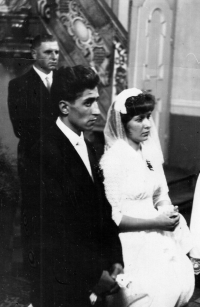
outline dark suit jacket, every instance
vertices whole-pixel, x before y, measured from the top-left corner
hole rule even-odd
[[[39,76],[32,67],[28,72],[21,76],[10,81],[8,89],[8,104],[10,116],[12,122],[15,135],[20,139],[18,147],[18,158],[22,160],[29,156],[30,151],[35,142],[39,139],[42,132],[48,130],[52,123],[57,118],[56,109],[52,103],[50,98],[50,94]],[[53,78],[55,75],[54,71]]]
[[[53,125],[46,136],[45,135],[40,143],[36,145],[31,154],[31,160],[27,184],[27,209],[25,215],[25,227],[30,236],[30,250],[32,250],[32,266],[37,272],[37,267],[43,266],[43,280],[39,275],[40,283],[45,289],[45,284],[50,279],[54,279],[60,284],[65,284],[68,295],[68,301],[70,298],[70,292],[78,300],[85,295],[88,297],[89,290],[97,283],[103,270],[109,270],[114,263],[123,263],[122,256],[121,245],[119,240],[117,227],[111,218],[111,208],[105,196],[102,179],[94,153],[94,149],[87,143],[94,182],[91,178],[85,166],[80,157],[65,135],[60,130],[56,125]],[[46,271],[44,267],[48,268]]]

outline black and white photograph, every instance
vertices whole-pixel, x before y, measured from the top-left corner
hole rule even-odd
[[[200,30],[200,0],[0,0],[0,307],[200,307]]]

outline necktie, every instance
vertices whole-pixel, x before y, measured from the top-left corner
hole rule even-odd
[[[46,79],[46,86],[49,92],[50,92],[51,86],[51,85],[50,81],[48,77],[44,78]]]

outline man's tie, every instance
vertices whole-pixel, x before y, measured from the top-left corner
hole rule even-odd
[[[46,86],[49,92],[50,92],[51,86],[51,85],[50,81],[48,77],[44,78],[46,79]]]

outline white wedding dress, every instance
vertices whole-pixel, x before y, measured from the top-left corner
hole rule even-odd
[[[126,294],[128,296],[132,296],[133,300],[126,306],[143,307],[175,307],[183,306],[188,302],[192,295],[194,290],[194,274],[192,265],[186,254],[190,251],[193,246],[191,235],[189,230],[183,217],[181,216],[180,223],[174,232],[154,230],[129,232],[119,234],[122,245],[125,267],[125,271],[132,283]],[[104,183],[107,197],[112,207],[112,216],[117,225],[119,225],[123,215],[139,218],[148,219],[155,217],[163,208],[156,209],[157,203],[162,200],[169,200],[168,193],[168,189],[162,166],[159,161],[151,150],[147,151],[143,145],[140,155],[126,142],[119,139],[104,153],[100,163],[105,179]]]

